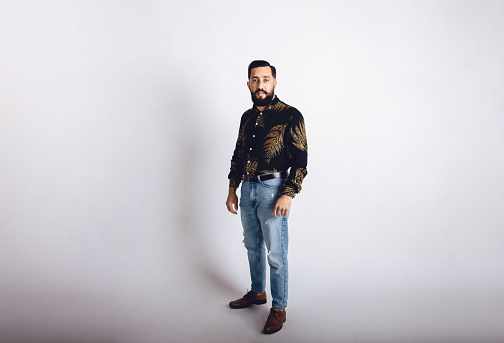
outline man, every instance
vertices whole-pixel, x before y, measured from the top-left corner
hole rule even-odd
[[[228,211],[237,215],[238,201],[236,191],[242,180],[240,205],[241,218],[244,231],[244,244],[247,250],[252,284],[249,292],[241,298],[230,302],[229,306],[234,309],[247,307],[266,303],[266,250],[270,271],[270,279],[272,299],[272,307],[263,331],[266,335],[273,333],[281,329],[286,319],[286,311],[288,292],[288,269],[287,265],[288,231],[287,221],[292,200],[301,189],[302,182],[307,173],[307,143],[303,116],[298,110],[282,102],[275,96],[276,80],[276,69],[267,62],[259,60],[249,64],[247,85],[250,91],[254,106],[242,115],[238,138],[232,159],[229,177],[229,192],[226,204]]]

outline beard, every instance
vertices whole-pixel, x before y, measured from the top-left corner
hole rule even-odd
[[[266,106],[270,104],[274,96],[274,91],[270,93],[266,93],[266,97],[264,99],[258,98],[256,94],[260,91],[259,90],[254,93],[251,92],[251,97],[253,102],[256,107],[261,107]]]

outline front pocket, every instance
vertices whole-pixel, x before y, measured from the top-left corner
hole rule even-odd
[[[261,181],[261,183],[264,187],[274,189],[278,189],[283,187],[284,181],[282,178],[276,178],[278,179],[273,179],[269,180]]]

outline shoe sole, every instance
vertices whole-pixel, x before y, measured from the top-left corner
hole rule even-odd
[[[260,300],[256,302],[246,306],[238,306],[236,307],[229,305],[230,308],[235,309],[247,308],[253,305],[259,305],[266,304],[267,302],[266,298],[265,300]]]

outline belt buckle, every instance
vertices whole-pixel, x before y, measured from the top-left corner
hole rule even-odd
[[[252,177],[246,176],[245,175],[244,180],[250,183],[256,183],[260,181],[258,175],[257,177]],[[256,179],[259,180],[259,181],[256,181]]]

